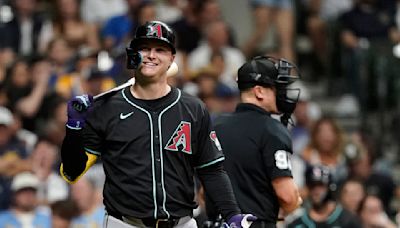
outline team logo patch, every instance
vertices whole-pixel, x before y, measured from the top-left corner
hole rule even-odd
[[[209,137],[210,135],[210,139],[214,142],[216,146],[219,151],[222,151],[222,147],[218,139],[215,131],[211,131]]]
[[[192,154],[191,141],[191,122],[182,121],[181,122],[170,139],[169,140],[165,148],[166,150],[175,151],[181,150],[181,151],[185,153]]]
[[[160,24],[156,24],[150,27],[148,27],[147,36],[151,36],[155,37],[162,38],[162,29]]]

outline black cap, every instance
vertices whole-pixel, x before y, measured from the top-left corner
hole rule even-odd
[[[267,58],[254,58],[241,66],[238,71],[238,77],[237,81],[239,89],[242,90],[250,88],[256,85],[269,86],[275,86],[275,81],[278,76],[278,70],[274,62]]]

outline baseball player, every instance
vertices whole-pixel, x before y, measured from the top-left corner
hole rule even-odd
[[[333,182],[331,173],[328,167],[320,166],[308,166],[305,173],[306,183],[309,193],[310,208],[307,209],[304,214],[297,218],[287,226],[290,228],[307,228],[311,227],[326,228],[330,227],[353,228],[358,228],[362,226],[358,218],[353,214],[345,209],[334,200],[334,191],[336,190],[336,186]]]
[[[302,202],[298,189],[293,180],[291,170],[290,156],[292,152],[292,145],[288,131],[285,126],[295,107],[299,93],[298,89],[289,89],[288,86],[299,77],[294,75],[296,67],[284,59],[277,59],[270,57],[258,56],[245,63],[238,69],[238,85],[242,102],[237,107],[235,112],[218,117],[215,122],[215,129],[225,154],[224,166],[230,178],[237,201],[242,211],[256,215],[258,219],[251,227],[275,227],[278,219],[279,208],[281,208],[284,214],[288,214],[297,208]],[[282,114],[282,123],[272,118],[270,114]],[[290,98],[292,93],[296,96]]]
[[[241,214],[234,197],[229,178],[222,168],[223,154],[211,126],[209,114],[204,105],[197,99],[167,84],[166,72],[174,60],[176,51],[174,43],[175,37],[174,32],[164,23],[157,21],[150,21],[138,27],[127,51],[128,68],[134,68],[135,83],[109,95],[93,101],[92,97],[87,95],[78,96],[69,101],[67,129],[61,152],[62,160],[61,173],[67,181],[73,183],[101,156],[106,177],[103,193],[106,210],[105,227],[197,227],[191,213],[196,206],[194,200],[194,175],[197,174],[208,193],[230,226],[242,227],[241,224],[249,224],[257,218],[251,215]],[[137,59],[137,55],[141,56],[140,65]]]

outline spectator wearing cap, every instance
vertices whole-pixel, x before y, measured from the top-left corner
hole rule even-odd
[[[7,108],[0,106],[0,209],[8,209],[10,202],[10,185],[12,177],[16,174],[22,171],[28,170],[30,168],[27,160],[23,160],[27,157],[27,152],[23,143],[15,137],[14,131],[13,129],[14,119],[12,114]]]
[[[35,227],[46,228],[50,228],[51,226],[50,216],[42,213],[37,210],[37,202],[36,193],[39,183],[39,181],[37,177],[31,173],[27,172],[23,172],[15,176],[12,182],[11,186],[13,203],[11,208],[7,210],[0,213],[0,227],[21,228]]]

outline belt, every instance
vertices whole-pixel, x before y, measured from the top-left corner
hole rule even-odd
[[[139,227],[143,227],[162,228],[172,228],[178,224],[181,218],[158,219],[150,218],[136,218],[128,216],[124,216],[117,213],[110,212],[106,212],[110,215],[128,224]]]
[[[146,227],[161,228],[172,228],[178,224],[180,219],[179,218],[173,219],[161,219],[147,218],[143,218],[145,219],[141,219],[141,220]]]
[[[276,228],[276,223],[266,221],[262,220],[257,220],[253,222],[250,227],[253,228]]]

